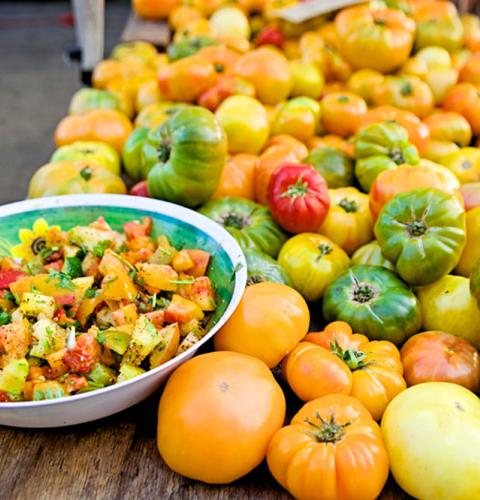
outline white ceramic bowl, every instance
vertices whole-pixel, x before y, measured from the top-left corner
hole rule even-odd
[[[87,224],[102,214],[117,229],[122,221],[133,220],[149,214],[154,220],[154,231],[162,227],[176,245],[180,240],[192,247],[208,249],[213,256],[210,274],[218,289],[220,300],[219,309],[224,311],[214,321],[214,325],[200,341],[185,352],[166,363],[133,379],[97,390],[69,397],[43,401],[0,403],[0,425],[33,428],[60,427],[96,420],[121,411],[143,400],[159,389],[174,369],[192,357],[200,346],[209,340],[232,314],[241,299],[246,283],[247,274],[244,256],[237,243],[229,233],[211,220],[192,210],[170,203],[140,197],[116,195],[72,195],[24,201],[0,206],[0,232],[1,248],[18,243],[17,234],[21,227],[30,227],[37,218],[44,217],[49,224],[57,224],[66,229],[77,224]]]

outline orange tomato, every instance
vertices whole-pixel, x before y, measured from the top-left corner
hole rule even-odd
[[[389,75],[374,89],[372,97],[373,102],[376,106],[389,105],[397,107],[401,109],[409,111],[422,118],[430,114],[434,106],[434,98],[432,92],[427,84],[419,78],[414,76],[408,75],[395,76]]]
[[[344,138],[334,134],[329,134],[320,137],[316,136],[308,140],[306,144],[309,150],[312,150],[321,147],[332,147],[336,149],[340,150],[344,152],[348,155],[353,158],[354,156],[354,143],[346,141]]]
[[[458,113],[452,112],[438,111],[429,116],[424,119],[424,122],[430,130],[430,135],[433,140],[453,142],[460,146],[467,146],[471,143],[472,133],[470,125],[464,117]]]
[[[300,141],[294,137],[290,135],[284,134],[280,134],[271,136],[267,142],[265,150],[271,146],[285,146],[293,151],[295,155],[300,161],[304,159],[308,154],[308,150],[304,143]]]
[[[141,111],[141,110],[149,105],[154,104],[160,101],[161,97],[157,81],[152,80],[144,83],[138,88],[138,90],[135,101],[135,108],[137,112]]]
[[[255,176],[255,199],[260,203],[266,205],[268,204],[268,187],[272,173],[281,165],[285,163],[293,163],[302,161],[297,156],[293,148],[283,145],[276,145],[268,148],[262,153],[258,161]]]
[[[323,332],[311,333],[306,336],[303,342],[299,343],[284,361],[282,367],[284,375],[291,388],[302,400],[307,401],[330,394],[344,394],[353,396],[365,406],[375,420],[379,420],[389,402],[400,392],[406,388],[399,351],[392,342],[384,341],[370,341],[366,336],[353,333],[349,325],[341,320],[328,325]]]
[[[135,12],[138,16],[143,17],[149,19],[166,19],[169,15],[172,10],[180,5],[180,0],[132,0],[132,7]]]
[[[386,482],[389,471],[389,460],[384,444],[380,428],[363,405],[353,397],[339,394],[322,397],[306,403],[293,418],[290,425],[284,427],[275,433],[268,447],[267,454],[267,463],[270,471],[277,481],[295,497],[300,500],[327,499],[350,500],[370,500],[378,497]]]
[[[158,449],[164,461],[172,470],[190,478],[213,484],[225,484],[242,477],[263,461],[271,437],[283,424],[286,406],[284,395],[267,366],[263,362],[246,355],[230,352],[212,352],[195,357],[178,368],[169,379],[161,396],[158,411],[157,442]]]
[[[465,47],[473,52],[480,50],[480,21],[479,17],[473,14],[465,14],[461,16],[461,20],[463,27],[463,39]]]
[[[219,184],[215,192],[212,196],[212,199],[230,196],[250,199],[254,199],[255,193],[255,170],[258,157],[254,155],[245,153],[236,155],[230,158],[226,163],[222,172]]]
[[[463,115],[474,103],[479,98],[479,92],[476,86],[471,83],[464,82],[456,85],[450,89],[445,98],[443,104],[443,108],[448,111],[456,112]]]
[[[294,289],[282,284],[270,282],[264,282],[249,286],[245,291],[239,305],[231,317],[215,336],[214,343],[216,350],[228,350],[250,355],[262,360],[271,368],[277,365],[295,346],[305,335],[308,330],[310,316],[307,304],[301,295]]]
[[[478,53],[473,53],[462,68],[459,73],[459,81],[463,82],[467,82],[475,84],[480,84],[480,53],[476,52]]]
[[[328,46],[325,51],[325,61],[326,66],[325,71],[325,79],[329,82],[336,82],[334,81],[346,82],[352,74],[353,70],[352,66],[342,56],[338,50],[332,47]]]
[[[379,71],[368,69],[362,69],[353,73],[347,81],[347,89],[351,92],[360,96],[365,100],[367,104],[372,104],[373,91],[376,86],[383,82],[384,77]]]
[[[178,30],[182,28],[187,23],[196,19],[201,19],[203,16],[201,12],[197,9],[191,6],[185,5],[181,5],[174,8],[170,11],[168,18],[169,23],[173,30]]]
[[[358,128],[363,118],[367,111],[367,106],[364,100],[360,97],[350,92],[335,92],[327,95],[321,100],[321,119],[323,127],[328,133],[335,134],[345,137],[353,135]]]
[[[292,87],[292,78],[290,68],[288,61],[282,53],[275,49],[268,47],[260,47],[245,54],[240,57],[235,66],[235,73],[239,76],[252,83],[256,90],[257,99],[266,104],[276,104],[286,99],[290,92]]]
[[[191,56],[180,59],[160,69],[158,73],[159,86],[161,94],[165,100],[187,102],[193,102],[204,92],[210,88],[216,83],[218,76],[213,64],[205,58],[196,54]]]
[[[478,351],[467,341],[451,334],[439,331],[426,331],[410,337],[401,349],[402,362],[405,370],[405,378],[409,386],[427,382],[448,382],[461,385],[474,392],[478,392],[480,388],[480,357]]]
[[[300,53],[300,57],[303,62],[314,64],[323,74],[326,71],[327,67],[327,56],[325,50],[325,42],[322,36],[318,33],[311,31],[307,31],[300,36],[298,43],[298,49]]]
[[[96,141],[105,142],[109,144],[121,153],[123,145],[133,128],[131,123],[125,115],[117,111],[105,109],[88,110],[80,115],[71,115],[62,119],[58,125],[54,133],[55,143],[57,147],[70,144],[76,141]]]
[[[398,194],[415,189],[430,188],[434,188],[456,196],[462,204],[463,203],[459,190],[460,184],[454,174],[444,167],[439,166],[432,163],[430,166],[416,165],[417,166],[402,165],[393,170],[384,171],[378,175],[371,188],[370,193],[370,209],[375,220],[385,204]]]
[[[222,74],[232,75],[236,64],[240,56],[237,52],[221,45],[213,45],[202,48],[197,54],[205,58],[213,64],[216,72]]]

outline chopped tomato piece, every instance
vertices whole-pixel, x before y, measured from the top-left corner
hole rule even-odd
[[[55,271],[61,271],[63,267],[64,263],[64,261],[62,260],[57,260],[53,262],[51,262],[49,263],[44,265],[43,268],[46,272]]]
[[[103,216],[100,216],[100,217],[89,225],[91,227],[100,230],[107,231],[111,231],[111,227],[109,225],[105,220]]]
[[[31,345],[32,341],[30,330],[30,326],[27,320],[14,322],[0,327],[0,367],[2,367],[3,362],[7,362],[12,359],[20,359],[26,357]],[[5,356],[1,356],[2,351]]]
[[[63,360],[71,371],[79,373],[85,373],[91,370],[94,364],[99,360],[100,354],[100,346],[96,340],[93,333],[83,333],[76,337],[76,344],[74,348],[66,352],[63,357]]]
[[[128,222],[123,225],[123,227],[125,234],[128,239],[132,239],[141,236],[146,236],[150,234],[152,227],[152,221],[151,217],[144,217],[141,222],[135,221]]]
[[[137,309],[135,304],[131,303],[124,306],[112,312],[112,316],[113,320],[117,326],[133,323],[138,319]]]
[[[14,269],[2,269],[0,272],[0,289],[7,289],[11,283],[15,282],[18,279],[27,275],[23,271]]]
[[[187,250],[181,250],[173,256],[172,265],[173,269],[178,272],[183,272],[188,270],[194,267],[195,263],[191,256],[189,254]]]
[[[6,392],[0,391],[0,402],[9,402],[10,400]]]
[[[163,326],[165,319],[165,313],[162,309],[157,311],[153,311],[149,313],[145,314],[145,315],[153,324],[157,329],[161,329]]]
[[[203,276],[196,279],[194,283],[191,286],[191,292],[189,299],[199,305],[203,311],[214,311],[216,307],[215,296],[210,279],[205,276]]]
[[[194,266],[189,270],[189,274],[196,277],[204,276],[207,270],[210,258],[210,254],[208,252],[198,249],[191,249],[186,251],[194,262]]]
[[[197,304],[176,294],[174,294],[170,303],[165,310],[165,320],[170,323],[176,322],[180,323],[184,323],[193,319],[202,319],[204,316],[203,312]]]
[[[54,298],[56,302],[59,306],[72,305],[75,303],[75,298],[76,300],[75,294],[67,294],[63,295],[54,295]]]
[[[69,393],[75,392],[79,390],[88,386],[88,381],[84,376],[72,374],[69,374],[65,379],[64,384],[65,390]]]

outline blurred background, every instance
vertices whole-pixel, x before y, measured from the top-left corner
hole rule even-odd
[[[54,149],[53,132],[58,122],[66,113],[71,96],[81,86],[79,65],[67,62],[65,53],[77,44],[70,1],[44,1],[30,2],[1,0],[0,5],[0,46],[2,50],[2,69],[0,73],[0,107],[1,111],[0,128],[0,171],[2,175],[0,203],[24,199],[28,183],[34,171],[48,161]],[[105,50],[107,54],[119,40],[131,7],[128,0],[106,1]]]

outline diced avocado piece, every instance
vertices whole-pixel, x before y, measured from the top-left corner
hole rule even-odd
[[[34,385],[33,394],[33,399],[34,401],[54,399],[66,396],[67,395],[63,386],[59,382],[55,381],[48,381],[44,382],[41,382]]]
[[[69,242],[84,248],[93,253],[98,253],[101,248],[104,250],[109,247],[114,248],[121,245],[123,241],[123,237],[115,231],[103,230],[87,226],[76,226],[68,232]],[[100,257],[102,255],[96,255]]]
[[[103,387],[115,383],[116,379],[116,375],[114,371],[110,368],[100,363],[96,363],[91,370],[91,371],[86,374],[86,377],[95,384]]]
[[[152,352],[150,356],[150,368],[152,369],[170,360],[175,354],[178,348],[180,339],[180,332],[178,324],[174,323],[161,329],[159,333],[162,337],[161,341]]]
[[[126,363],[138,366],[153,350],[160,342],[162,340],[162,336],[150,320],[146,316],[141,316],[135,323],[131,340],[123,358],[123,362]]]
[[[117,382],[122,382],[128,380],[129,380],[142,374],[145,373],[145,370],[127,363],[124,363],[120,366],[119,375],[117,379]]]
[[[56,303],[54,298],[49,296],[36,293],[24,293],[20,305],[20,311],[26,315],[36,317],[40,314],[42,314],[47,318],[53,318],[55,311],[56,307]]]
[[[161,264],[166,265],[170,264],[177,251],[170,243],[168,239],[165,235],[162,235],[157,238],[157,248],[150,258],[149,257],[149,262],[153,264]]]
[[[9,362],[0,374],[0,391],[8,392],[14,395],[20,395],[23,391],[23,387],[28,375],[30,367],[26,359],[16,359]]]
[[[51,354],[66,347],[66,342],[67,332],[56,323],[54,321],[47,319],[42,319],[33,324],[33,337],[36,342],[30,350],[30,355],[39,358],[46,359]]]
[[[101,332],[99,335],[102,344],[106,346],[111,350],[121,355],[123,355],[129,346],[133,331],[133,325],[125,325],[117,327],[110,328]]]

